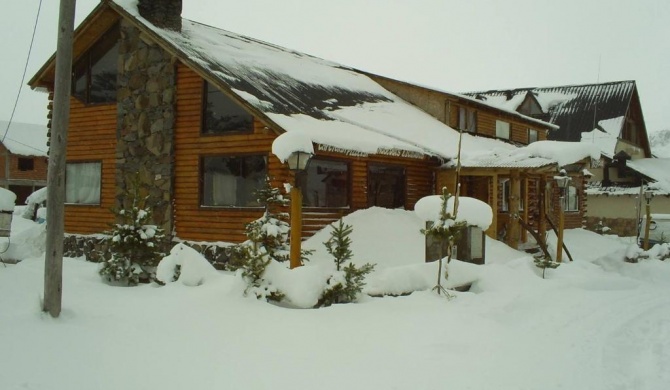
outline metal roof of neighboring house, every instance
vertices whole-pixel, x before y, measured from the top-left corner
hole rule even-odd
[[[523,101],[527,94],[532,94],[539,104],[546,118],[541,118],[561,127],[560,129],[549,134],[550,139],[565,141],[580,141],[582,132],[589,132],[598,126],[599,122],[609,119],[625,116],[635,89],[635,81],[618,81],[594,84],[533,88],[523,88],[504,90],[494,90],[464,93],[466,95],[509,109],[516,110]]]

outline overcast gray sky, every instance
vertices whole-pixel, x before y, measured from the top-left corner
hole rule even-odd
[[[670,0],[385,0],[183,0],[184,17],[263,40],[374,73],[455,92],[489,89],[577,84],[634,79],[637,83],[648,131],[670,129]],[[0,61],[0,119],[9,119],[22,74],[39,0],[4,1],[0,35],[3,39]],[[55,50],[59,0],[44,0],[26,81],[36,72]],[[47,96],[24,87],[14,120],[32,123],[46,123]],[[81,20],[98,4],[99,0],[77,0],[77,22]]]

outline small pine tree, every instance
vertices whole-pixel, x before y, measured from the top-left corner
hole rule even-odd
[[[351,242],[351,238],[348,236],[353,232],[353,227],[350,225],[345,225],[341,218],[338,225],[333,227],[330,239],[323,243],[324,244],[329,254],[333,255],[337,271],[339,271],[342,264],[352,258],[353,254],[350,248]]]
[[[111,258],[102,262],[99,274],[110,282],[118,282],[130,285],[136,285],[142,280],[151,280],[153,275],[153,269],[165,255],[160,249],[161,243],[165,238],[162,228],[150,223],[152,216],[151,208],[145,205],[147,197],[141,198],[139,192],[139,177],[132,182],[130,189],[126,191],[126,195],[132,200],[131,208],[127,210],[121,208],[113,210],[117,217],[118,223],[112,225],[110,248],[112,253]]]
[[[441,206],[438,220],[434,222],[431,226],[425,229],[421,229],[422,234],[433,237],[436,241],[440,243],[440,249],[446,244],[448,260],[451,260],[451,251],[461,232],[467,225],[465,221],[461,221],[457,222],[452,214],[446,210],[448,201],[452,196],[443,186],[441,198]],[[439,260],[437,283],[435,287],[439,294],[444,291],[447,296],[450,296],[441,285],[442,261],[443,257],[441,253]],[[445,270],[445,280],[448,276],[448,271]]]
[[[351,262],[341,270],[341,266],[353,257],[353,253],[350,248],[351,240],[349,236],[353,231],[352,225],[345,225],[341,219],[338,226],[333,226],[330,239],[324,243],[328,251],[333,257],[337,269],[336,273],[329,278],[327,282],[328,285],[317,302],[316,307],[328,306],[339,303],[350,303],[355,301],[365,285],[365,277],[374,270],[375,264],[366,263],[358,268]]]

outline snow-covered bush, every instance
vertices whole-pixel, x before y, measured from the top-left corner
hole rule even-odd
[[[47,198],[47,187],[40,188],[42,189],[37,190],[30,195],[26,199],[26,206],[23,211],[22,218],[28,219],[37,221],[46,219],[45,210],[42,206],[46,204]]]
[[[156,269],[156,279],[158,283],[165,284],[178,281],[187,286],[198,286],[204,283],[210,278],[216,277],[218,275],[216,270],[200,253],[184,244],[180,243],[172,248],[169,255],[163,258],[158,265]]]
[[[351,240],[349,236],[353,230],[352,225],[345,225],[341,218],[339,224],[333,227],[330,239],[324,243],[328,251],[333,257],[336,268],[335,272],[328,278],[327,283],[322,295],[317,304],[316,307],[327,306],[339,303],[348,303],[355,302],[365,285],[365,277],[374,270],[375,265],[367,263],[359,267],[357,267],[351,262],[342,269],[341,266],[346,262],[351,260],[353,253],[350,248]]]
[[[140,199],[139,190],[139,183],[135,182],[130,190],[125,194],[132,198],[132,206],[128,209],[114,209],[118,223],[114,224],[112,229],[109,233],[110,237],[111,258],[103,261],[99,273],[106,281],[130,285],[135,285],[142,281],[150,281],[153,277],[153,269],[163,257],[164,253],[160,249],[165,238],[162,228],[150,223],[152,216],[151,208],[146,206],[146,197]]]
[[[284,262],[289,259],[290,248],[289,241],[290,225],[285,221],[289,218],[287,213],[278,209],[289,205],[289,199],[282,194],[278,188],[272,187],[270,179],[266,177],[265,185],[254,193],[258,203],[264,207],[264,213],[260,218],[247,224],[245,230],[248,240],[229,251],[234,257],[235,261],[228,265],[230,269],[242,268],[242,275],[247,285],[246,294],[252,292],[257,298],[279,301],[284,297],[281,292],[270,287],[270,283],[264,278],[265,270],[271,261]]]

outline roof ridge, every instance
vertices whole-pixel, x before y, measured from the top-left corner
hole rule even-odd
[[[482,94],[495,93],[514,92],[518,92],[538,90],[543,90],[565,88],[587,87],[600,86],[604,86],[622,84],[630,84],[628,83],[636,84],[635,80],[621,80],[617,81],[613,81],[593,83],[580,84],[560,85],[556,86],[534,87],[511,88],[505,89],[495,89],[464,92],[460,92],[467,95]]]

